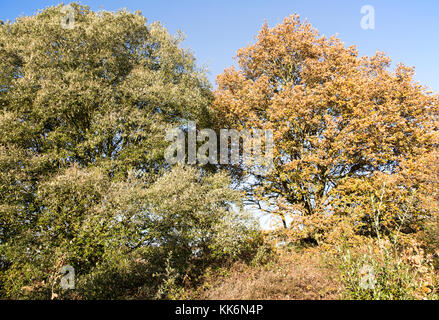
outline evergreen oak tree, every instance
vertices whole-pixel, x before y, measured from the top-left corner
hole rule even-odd
[[[194,120],[201,126],[209,122],[207,110],[212,96],[204,73],[196,67],[194,55],[180,47],[181,37],[173,37],[159,23],[147,24],[141,13],[117,12],[93,12],[87,6],[72,5],[70,28],[63,28],[65,12],[62,5],[43,10],[32,16],[24,16],[0,26],[0,292],[2,297],[58,298],[118,298],[129,297],[157,298],[166,297],[176,290],[169,283],[179,284],[183,279],[194,278],[211,262],[236,257],[245,249],[249,249],[257,235],[255,227],[231,211],[231,203],[240,199],[239,194],[229,189],[228,177],[221,173],[211,175],[203,170],[179,167],[169,168],[164,159],[166,129],[180,125],[186,120]],[[61,267],[66,265],[74,267],[76,275],[76,290],[62,291],[59,285]]]

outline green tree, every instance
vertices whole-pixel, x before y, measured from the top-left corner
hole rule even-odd
[[[70,264],[75,267],[78,279],[77,297],[121,297],[141,286],[147,286],[143,294],[151,298],[159,284],[150,282],[154,274],[160,274],[171,250],[178,257],[177,272],[190,272],[189,263],[200,254],[203,262],[218,239],[215,224],[220,223],[225,212],[231,212],[229,200],[238,199],[229,189],[227,179],[220,175],[210,176],[200,171],[205,180],[197,180],[197,171],[180,168],[170,176],[162,175],[170,170],[164,159],[165,129],[179,125],[185,119],[196,120],[201,126],[208,121],[207,107],[211,99],[209,85],[203,72],[197,68],[192,54],[180,47],[181,37],[173,37],[158,23],[147,25],[146,20],[140,13],[118,12],[93,12],[87,6],[73,5],[75,26],[71,29],[62,28],[62,6],[50,7],[33,16],[28,16],[0,25],[0,220],[0,292],[5,297],[54,297],[60,293],[57,286],[60,266]],[[131,270],[129,281],[115,286],[119,291],[106,290],[114,279],[126,279],[124,266]],[[193,195],[201,202],[191,201]],[[118,274],[109,276],[111,269]]]

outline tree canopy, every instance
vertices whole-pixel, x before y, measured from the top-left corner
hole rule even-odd
[[[194,264],[201,264],[200,270],[212,260],[238,256],[245,237],[237,236],[245,229],[251,239],[255,227],[230,213],[233,201],[239,206],[238,194],[229,188],[228,178],[223,174],[211,175],[201,169],[171,168],[164,160],[166,129],[180,125],[185,119],[204,124],[208,119],[207,109],[212,97],[204,72],[197,67],[193,55],[180,47],[181,36],[173,37],[158,23],[148,24],[140,13],[118,12],[93,12],[87,6],[74,5],[74,28],[61,28],[62,6],[50,7],[32,16],[26,16],[0,26],[0,188],[0,226],[1,290],[6,296],[17,297],[23,294],[46,298],[58,294],[54,288],[61,265],[73,265],[80,280],[77,293],[81,297],[123,297],[127,292],[140,291],[147,297],[155,297],[166,278],[166,260],[179,279],[192,274]],[[117,286],[111,281],[117,268],[119,276],[130,273],[126,284]],[[237,235],[220,236],[234,220]]]
[[[377,186],[382,184],[384,177],[400,172],[408,161],[416,159],[433,151],[438,146],[438,97],[413,80],[414,70],[401,64],[393,71],[388,70],[392,61],[382,53],[378,52],[372,57],[360,57],[355,46],[346,47],[338,38],[321,36],[308,22],[302,23],[298,15],[293,15],[271,29],[266,23],[258,34],[256,42],[238,51],[237,58],[239,68],[231,67],[217,77],[218,88],[215,92],[214,108],[218,113],[218,127],[224,127],[274,129],[275,167],[269,175],[256,177],[251,187],[249,200],[264,201],[274,206],[273,212],[283,216],[290,213],[302,217],[319,216],[326,221],[330,212],[345,215],[362,207],[361,220],[372,213],[351,196],[355,193],[364,197],[365,191],[359,190],[378,178]],[[393,221],[399,219],[393,210],[389,210],[387,218]],[[415,220],[415,213],[411,212],[409,221]],[[414,191],[406,185],[405,191]],[[304,225],[296,221],[296,226]]]

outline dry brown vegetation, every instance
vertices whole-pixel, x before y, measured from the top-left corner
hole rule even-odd
[[[204,284],[195,294],[195,298],[213,300],[235,300],[239,299],[250,300],[268,299],[273,300],[339,299],[342,291],[342,286],[338,279],[337,269],[324,264],[322,256],[313,248],[301,250],[294,250],[289,247],[276,250],[273,260],[263,265],[248,265],[239,261],[228,269],[208,275]]]
[[[250,263],[239,261],[219,269],[210,269],[204,275],[200,285],[193,289],[185,289],[178,298],[217,300],[323,300],[347,299],[388,300],[437,299],[439,280],[437,272],[434,268],[434,255],[428,254],[423,250],[431,251],[420,238],[416,240],[406,236],[393,243],[389,240],[357,237],[347,241],[340,239],[339,243],[317,245],[301,244],[294,241],[285,231],[281,230],[264,235],[264,249],[256,255]],[[364,270],[365,265],[373,269],[373,289],[364,288]]]

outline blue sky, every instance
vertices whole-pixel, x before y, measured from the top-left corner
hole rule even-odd
[[[371,55],[377,50],[386,52],[392,59],[394,63],[402,62],[407,65],[416,67],[416,79],[433,90],[439,93],[439,65],[437,61],[439,54],[439,0],[404,1],[384,0],[379,1],[367,0],[336,0],[332,1],[310,0],[224,0],[220,1],[206,0],[124,0],[85,0],[79,2],[88,5],[93,9],[116,10],[120,8],[126,8],[132,11],[141,10],[150,22],[160,20],[172,34],[180,28],[186,35],[184,46],[192,49],[196,56],[199,64],[207,66],[210,71],[209,77],[213,84],[215,76],[232,64],[237,50],[253,41],[255,36],[266,19],[271,27],[281,22],[283,18],[293,13],[298,13],[301,17],[306,19],[324,35],[336,34],[348,45],[355,44],[362,55]],[[62,2],[47,0],[24,0],[20,1],[0,0],[0,20],[14,20],[17,16],[33,14],[39,9]],[[372,5],[375,9],[375,30],[363,30],[360,25],[362,15],[360,11],[363,5]]]

